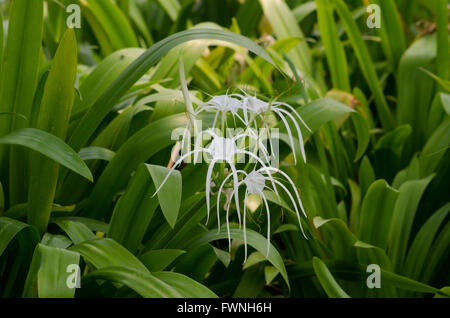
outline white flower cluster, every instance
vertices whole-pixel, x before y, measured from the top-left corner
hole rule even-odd
[[[194,110],[187,94],[187,88],[184,81],[184,73],[180,67],[181,80],[190,120],[183,136],[182,144],[190,143],[191,129],[196,127],[193,123],[202,112],[211,112],[215,113],[212,125],[207,129],[196,133],[196,139],[193,150],[187,151],[179,157],[157,190],[155,194],[160,190],[176,167],[189,157],[194,156],[194,165],[199,154],[208,155],[209,159],[205,186],[206,190],[207,223],[209,219],[211,187],[218,187],[217,194],[217,212],[218,228],[220,232],[220,198],[222,193],[227,193],[226,216],[226,223],[229,242],[231,247],[229,214],[232,198],[234,198],[239,225],[243,227],[244,235],[245,259],[247,255],[246,212],[247,198],[251,194],[260,196],[265,207],[267,215],[267,257],[270,250],[270,208],[264,191],[271,191],[279,198],[278,187],[286,193],[297,215],[300,227],[304,236],[299,209],[307,217],[301,201],[300,196],[295,185],[288,175],[279,169],[266,164],[263,159],[267,159],[269,151],[262,143],[260,134],[256,132],[259,127],[265,127],[268,135],[267,139],[271,142],[268,125],[264,116],[271,111],[279,117],[285,126],[294,155],[294,160],[296,161],[293,135],[288,122],[288,118],[294,124],[297,134],[303,159],[306,163],[306,157],[299,122],[309,129],[306,124],[292,106],[285,103],[277,102],[269,103],[243,92],[243,94],[228,94],[216,96],[199,106]],[[245,132],[231,138],[225,137],[225,128],[223,123],[230,114],[236,126],[236,119],[247,128]],[[250,160],[243,169],[237,169],[237,156],[247,156]],[[241,216],[239,197],[239,188],[244,185],[246,187],[243,205],[243,215]],[[243,143],[238,141],[246,138],[253,142],[256,146],[251,150]],[[273,177],[277,173],[288,183],[289,187]],[[213,174],[217,163],[221,163],[219,173]],[[258,157],[256,149],[261,149],[265,158]],[[211,137],[210,141],[202,145],[205,136]],[[219,119],[222,118],[222,126],[217,129]]]

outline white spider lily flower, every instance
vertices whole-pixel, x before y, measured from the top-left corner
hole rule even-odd
[[[238,214],[240,213],[239,208],[238,185],[238,174],[234,162],[235,155],[244,154],[256,160],[263,167],[268,168],[261,159],[254,154],[244,149],[239,149],[236,145],[236,139],[241,138],[242,135],[235,136],[234,138],[227,138],[218,136],[213,130],[209,129],[201,133],[204,134],[208,134],[213,137],[212,141],[205,147],[199,147],[181,156],[174,164],[169,172],[156,191],[153,196],[157,194],[166,182],[169,177],[178,165],[182,163],[184,159],[192,155],[195,155],[199,153],[205,153],[211,156],[206,178],[206,192],[207,214],[207,223],[209,219],[210,203],[210,198],[212,174],[215,164],[219,162],[225,162],[230,166],[231,172],[227,177],[232,176],[234,185],[233,186],[236,193],[235,198],[236,207]],[[273,185],[276,181],[272,179]]]
[[[237,172],[244,174],[245,178],[239,182],[238,186],[245,184],[246,188],[244,202],[244,208],[242,220],[243,231],[244,233],[245,262],[247,258],[247,246],[246,223],[246,204],[249,194],[255,194],[260,196],[264,203],[267,214],[267,257],[269,256],[270,246],[270,211],[268,202],[264,193],[264,189],[275,192],[277,193],[275,184],[285,191],[294,207],[303,236],[306,238],[303,228],[301,224],[301,219],[298,207],[299,206],[305,217],[307,217],[298,192],[293,182],[286,173],[279,169],[271,167],[263,167],[250,173],[240,170]],[[295,194],[297,201],[286,186],[281,182],[272,178],[272,173],[279,173],[289,182]],[[218,227],[220,231],[219,207],[220,195],[225,184],[229,176],[223,181],[223,182],[218,191],[217,204],[217,209]],[[229,243],[229,248],[231,245],[231,239],[229,221],[229,210],[230,206],[228,204],[226,214],[226,224]],[[273,188],[266,186],[266,181],[271,180]],[[230,201],[233,195],[237,195],[236,187],[231,194]],[[238,214],[239,224],[241,224],[240,214]]]
[[[216,162],[227,162],[231,169],[231,173],[226,177],[233,176],[234,188],[237,193],[238,191],[238,176],[236,168],[234,164],[234,159],[235,155],[241,155],[239,154],[247,155],[251,158],[255,159],[263,168],[270,168],[257,156],[253,153],[247,150],[238,148],[236,145],[237,140],[244,137],[252,137],[252,135],[245,134],[240,134],[232,138],[228,138],[220,137],[211,130],[204,132],[210,134],[214,138],[207,148],[212,157],[211,161],[209,164],[207,175],[206,193],[207,213],[207,217],[206,224],[209,220],[210,202],[210,185],[213,168]],[[240,214],[239,199],[237,194],[235,196],[235,201],[238,217]],[[275,184],[275,180],[271,177],[272,184]]]
[[[299,124],[297,122],[297,118],[310,132],[311,130],[293,107],[286,103],[279,102],[275,102],[269,103],[259,99],[255,96],[252,96],[244,92],[244,95],[240,94],[236,94],[232,95],[242,99],[242,107],[244,111],[244,117],[248,118],[248,113],[252,113],[262,118],[264,114],[265,114],[270,110],[279,116],[285,127],[293,150],[294,161],[296,162],[296,156],[293,137],[291,130],[286,117],[290,119],[294,123],[296,130],[300,143],[300,147],[303,158],[306,164],[306,154],[304,148],[304,143],[303,138]],[[284,109],[285,106],[288,110]],[[290,114],[293,113],[294,115]]]
[[[206,111],[215,111],[216,113],[213,123],[212,127],[215,127],[217,122],[218,116],[220,113],[224,114],[231,113],[234,121],[236,116],[241,122],[246,123],[238,113],[238,112],[242,107],[241,101],[228,95],[219,95],[213,97],[208,101],[198,107],[195,111],[195,115],[197,115],[201,112]]]

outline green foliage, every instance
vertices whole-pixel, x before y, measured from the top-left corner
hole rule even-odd
[[[63,0],[3,0],[0,17],[0,297],[225,297],[444,297],[449,295],[448,253],[450,245],[449,200],[450,126],[448,2],[444,1],[245,0],[241,1],[143,0],[81,0],[81,29],[67,28],[65,7],[74,1]],[[228,250],[227,232],[224,214],[211,213],[225,204],[212,192],[210,212],[205,204],[207,165],[187,163],[173,172],[160,192],[155,193],[173,164],[173,151],[178,146],[172,132],[189,124],[190,99],[195,108],[215,94],[240,93],[239,89],[292,105],[311,130],[300,124],[308,161],[294,160],[293,152],[301,159],[299,139],[291,149],[287,129],[295,130],[294,123],[285,124],[272,111],[267,114],[273,127],[280,128],[280,169],[289,175],[299,192],[308,217],[300,219],[306,238],[302,235],[294,208],[288,197],[267,192],[270,220],[261,211],[264,203],[252,197],[246,218],[249,255],[244,264],[244,237],[233,200],[230,206],[231,242]],[[381,29],[369,29],[364,4],[378,4],[381,10]],[[369,263],[380,265],[381,288],[370,289],[367,284]],[[79,290],[68,286],[71,264],[81,278]],[[212,116],[203,115],[203,123],[212,123]],[[267,253],[268,225],[270,230],[270,245]]]

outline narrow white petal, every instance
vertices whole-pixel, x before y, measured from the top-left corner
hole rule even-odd
[[[244,262],[242,263],[245,263],[247,259],[247,241],[246,224],[246,202],[248,197],[248,193],[247,191],[245,192],[244,205],[243,223],[243,227],[244,245],[244,251],[245,249],[244,255],[245,253]]]
[[[292,150],[294,158],[294,162],[296,163],[296,156],[295,145],[293,139],[292,133],[289,125],[286,119],[283,114],[280,113],[279,110],[274,110],[279,116],[283,122],[287,131],[291,145]]]
[[[191,151],[188,153],[182,156],[173,166],[161,184],[152,196],[153,197],[158,193],[169,177],[179,164],[187,157],[191,155],[197,153],[195,152],[207,151],[207,149],[205,149],[201,148],[203,149],[198,149]]]
[[[269,258],[270,246],[270,211],[268,203],[264,194],[261,191],[260,195],[265,203],[267,215],[267,252],[266,256],[267,260]]]
[[[284,110],[280,109],[278,110],[283,113],[284,113],[291,119],[295,126],[297,131],[298,136],[300,140],[300,146],[302,155],[305,163],[306,163],[306,156],[304,146],[303,136],[302,135],[301,130],[297,122],[293,116],[288,112]]]
[[[289,182],[293,189],[302,211],[306,219],[307,217],[307,215],[302,204],[299,194],[296,187],[294,183],[288,175],[283,171],[277,168],[271,167],[266,167],[268,168],[263,168],[259,170],[268,170],[273,171],[279,173]]]
[[[299,225],[302,233],[305,238],[306,238],[301,222],[300,214],[298,210],[297,205],[293,197],[289,191],[280,181],[276,180],[274,181],[286,192],[289,197],[291,201],[294,206],[295,211],[298,218]]]
[[[207,217],[206,224],[207,224],[209,220],[210,204],[210,196],[211,178],[214,166],[216,162],[216,160],[212,160],[208,168],[206,179],[206,195],[207,213]]]
[[[232,170],[233,179],[234,185],[235,199],[236,209],[238,214],[240,215],[239,198],[239,194],[238,190],[239,186],[238,180],[238,176],[236,168],[233,163],[234,162],[228,161],[227,161],[230,166]]]
[[[307,129],[308,131],[312,132],[312,131],[309,127],[304,121],[295,109],[295,108],[288,104],[287,103],[277,102],[276,104],[285,106],[289,108],[297,117],[301,122]]]
[[[248,151],[244,150],[241,150],[237,152],[246,154],[255,159],[261,164],[263,168],[268,168],[261,159],[252,153]],[[270,181],[271,181],[273,186],[274,186],[274,192],[278,195],[277,189],[276,188],[274,184],[272,176],[269,173]]]

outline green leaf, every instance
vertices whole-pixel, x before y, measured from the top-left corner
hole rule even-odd
[[[190,251],[198,247],[208,243],[216,240],[229,238],[226,232],[223,227],[221,232],[217,233],[217,229],[203,234],[188,246]],[[260,234],[250,229],[247,229],[247,241],[249,245],[253,247],[262,254],[266,255],[267,251],[267,239]],[[267,260],[280,271],[281,274],[287,285],[289,286],[289,282],[285,266],[281,257],[279,253],[274,246],[270,243],[269,254]],[[230,228],[230,232],[231,238],[239,240],[244,241],[243,231],[237,228]]]
[[[346,261],[334,260],[323,260],[323,261],[331,273],[337,278],[352,281],[363,281],[365,287],[367,277],[366,266],[360,265],[361,264]],[[396,287],[402,289],[412,291],[430,293],[437,293],[438,289],[412,279],[381,269],[381,281],[387,285]],[[295,279],[316,276],[313,266],[312,261],[307,261],[290,268],[289,275],[291,279]]]
[[[264,270],[266,285],[269,285],[275,278],[279,273],[278,269],[272,266],[266,266],[265,265]]]
[[[448,2],[444,0],[435,0],[436,12],[436,16],[437,34],[436,38],[437,44],[437,68],[438,76],[444,79],[448,80],[450,75],[449,66],[450,68],[449,59],[449,52],[448,29]]]
[[[157,194],[161,209],[167,221],[173,229],[177,221],[178,213],[181,205],[182,183],[181,173],[178,171],[174,171],[167,180],[163,187],[159,191]],[[160,166],[152,165],[147,166],[150,173],[154,182],[156,188],[158,188],[164,180],[171,169]]]
[[[111,84],[132,62],[142,54],[146,50],[135,48],[127,48],[115,52],[108,56],[99,63],[83,81],[79,89],[80,94],[75,97],[75,99],[72,111],[72,116],[76,117],[81,116],[86,109],[92,105]]]
[[[132,27],[124,14],[114,2],[107,0],[78,0],[81,6],[85,16],[99,42],[103,52],[106,55],[116,50],[128,47],[137,47],[138,43]]]
[[[310,1],[299,5],[295,8],[292,11],[298,23],[302,22],[303,19],[316,10],[316,4],[314,1]]]
[[[365,194],[366,194],[369,187],[375,180],[375,173],[371,164],[367,156],[364,156],[361,162],[360,168],[359,171],[359,182],[361,190],[361,198],[364,198]]]
[[[94,268],[101,269],[112,266],[124,267],[138,271],[144,274],[149,273],[148,269],[129,251],[118,243],[111,239],[107,238],[98,239],[81,242],[69,248],[71,250],[80,253],[84,259],[90,263]]]
[[[329,0],[316,0],[319,27],[321,34],[321,39],[324,45],[328,64],[331,75],[333,87],[349,92],[350,90],[350,85],[347,60],[343,46],[339,39],[333,14],[334,10],[332,2]]]
[[[88,147],[80,150],[78,154],[83,161],[94,160],[98,160],[111,161],[115,154],[116,153],[108,149],[100,147]]]
[[[82,223],[76,221],[66,220],[58,220],[53,222],[58,225],[70,238],[74,244],[78,244],[82,242],[96,239],[96,237],[88,227]]]
[[[289,55],[296,67],[297,67],[306,75],[311,75],[312,71],[312,60],[310,52],[303,33],[298,25],[294,15],[287,5],[284,1],[268,0],[260,0],[261,5],[265,15],[269,21],[278,40],[285,38],[292,37],[296,37],[302,40],[296,47],[296,48],[289,53]]]
[[[435,171],[445,154],[447,150],[450,146],[450,120],[446,120],[437,128],[428,140],[425,145],[419,157],[420,170],[422,176],[426,176]]]
[[[154,272],[153,275],[157,278],[164,282],[179,292],[183,297],[192,298],[218,298],[211,290],[194,280],[185,275],[173,272]]]
[[[167,268],[173,261],[186,252],[182,250],[176,249],[161,249],[159,250],[151,250],[142,254],[138,256],[139,258],[151,272],[156,272],[161,271]]]
[[[394,128],[394,120],[385,98],[377,75],[376,70],[369,52],[358,29],[357,25],[344,1],[340,0],[336,0],[335,3],[337,11],[345,28],[347,34],[352,45],[352,47],[357,58],[362,72],[370,88],[374,95],[375,102],[380,120],[384,129],[388,131]]]
[[[429,109],[435,94],[435,84],[432,78],[422,71],[421,68],[433,70],[436,56],[436,35],[428,35],[417,39],[405,52],[400,61],[397,78],[398,91],[397,104],[397,119],[399,124],[409,124],[414,129],[405,149],[404,158],[409,158],[416,151],[420,150],[424,142],[422,135],[426,133],[426,126]]]
[[[436,239],[435,240],[432,245],[427,258],[428,261],[424,271],[421,276],[421,281],[428,283],[434,279],[436,275],[438,266],[443,264],[445,260],[448,256],[448,248],[450,245],[450,223],[447,222]]]
[[[314,218],[313,222],[316,228],[320,229],[324,239],[324,241],[331,249],[333,251],[336,258],[344,260],[356,260],[356,252],[353,246],[357,239],[355,235],[351,233],[346,224],[340,219],[335,218],[331,219],[323,219],[318,216]]]
[[[76,128],[70,140],[70,145],[77,150],[82,147],[105,117],[122,96],[153,66],[166,54],[173,48],[178,45],[185,42],[197,39],[210,39],[226,41],[240,45],[246,48],[252,52],[262,57],[273,65],[273,61],[264,49],[245,37],[228,31],[212,29],[194,29],[180,32],[168,37],[161,41],[155,44],[131,64],[105,91],[84,116]]]
[[[399,13],[396,6],[395,1],[371,0],[371,2],[377,4],[380,8],[381,27],[376,29],[381,36],[383,50],[389,62],[392,71],[396,70],[401,57],[406,49],[406,42],[405,35]]]
[[[77,71],[77,43],[75,33],[73,29],[68,29],[64,34],[54,58],[45,86],[36,126],[40,130],[47,132],[46,139],[50,139],[51,136],[65,140],[69,122],[69,118],[74,97],[74,87]],[[59,164],[40,153],[32,152],[30,155],[30,184],[28,194],[29,209],[28,216],[28,222],[36,226],[41,233],[45,232],[50,217],[51,209],[55,194],[59,171]],[[83,175],[92,178],[83,162],[84,167],[80,172],[86,173]],[[81,165],[82,162],[77,155],[76,158],[71,158],[73,162]],[[65,158],[73,154],[67,150],[67,146],[64,144]],[[63,148],[62,143],[59,142],[58,148]],[[35,142],[36,136],[32,136]]]
[[[379,139],[374,148],[373,163],[377,176],[390,180],[396,172],[400,169],[402,156],[404,153],[406,143],[412,132],[411,126],[407,125],[400,125],[394,130],[389,132]],[[391,163],[388,165],[384,164],[387,162]]]
[[[252,266],[267,260],[266,259],[265,257],[262,253],[255,251],[249,255],[246,261],[243,265],[242,269],[244,270]]]
[[[378,265],[381,269],[389,271],[391,270],[391,264],[390,260],[383,249],[366,243],[358,240],[355,244],[357,254],[358,262],[361,264],[368,265],[373,264]],[[371,289],[365,288],[365,296],[370,298],[379,297],[396,297],[396,290],[391,286],[384,286],[383,282],[379,283],[383,285],[378,288]],[[365,270],[370,274],[370,270]]]
[[[71,245],[72,245],[72,241],[64,235],[56,234],[54,235],[49,233],[45,233],[41,241],[41,244],[44,245],[57,248],[65,249]]]
[[[114,266],[108,266],[94,271],[83,277],[83,280],[94,279],[103,279],[123,284],[132,289],[145,298],[179,298],[183,297],[177,290],[148,272],[143,272],[133,268]]]
[[[355,112],[353,109],[333,99],[322,98],[313,101],[304,106],[297,108],[296,110],[314,134],[322,125],[344,114],[349,113]],[[312,134],[302,125],[301,128],[302,134],[305,140]],[[284,131],[280,126],[280,132]]]
[[[176,21],[181,6],[177,0],[157,0],[158,3],[164,10],[169,16],[172,21]]]
[[[399,192],[388,185],[385,180],[377,180],[368,188],[367,193],[363,201],[359,219],[359,229],[358,234],[360,239],[365,242],[379,247],[385,250],[394,211],[395,203],[399,195]]]
[[[414,239],[409,249],[403,271],[405,275],[414,279],[420,279],[421,273],[423,273],[425,266],[430,266],[427,262],[430,249],[439,229],[450,211],[450,203],[447,203],[432,215],[421,228]]]
[[[403,267],[407,245],[410,239],[410,234],[417,208],[423,193],[433,177],[433,175],[423,179],[410,181],[406,181],[399,189],[400,194],[399,195],[395,205],[391,223],[388,241],[388,254],[396,271],[400,271]]]
[[[351,200],[351,205],[349,221],[349,227],[352,232],[357,233],[359,226],[360,220],[359,222],[360,214],[361,194],[361,190],[359,186],[352,180],[348,178],[348,183],[350,190],[351,196],[352,202]]]
[[[0,257],[7,247],[14,238],[20,235],[24,235],[28,238],[23,242],[27,242],[32,248],[39,242],[39,237],[34,227],[16,220],[4,217],[0,217]]]
[[[75,288],[69,288],[71,287],[68,283],[71,274],[68,270],[70,265],[74,265],[78,266],[79,262],[79,254],[65,249],[47,246],[38,244],[35,250],[28,274],[23,294],[22,296],[28,298],[32,297],[47,298],[73,298],[75,294]]]
[[[180,127],[186,127],[187,119],[184,114],[178,114],[161,119],[150,124],[135,134],[125,142],[105,169],[95,185],[85,208],[85,215],[92,217],[103,217],[109,210],[110,204],[116,192],[125,187],[131,174],[137,167],[140,163],[144,162],[153,155],[165,148],[174,142],[171,138],[173,130]],[[135,155],[130,156],[131,153]]]
[[[359,112],[354,114],[352,112],[351,116],[352,122],[355,128],[358,144],[357,150],[355,155],[354,162],[358,161],[365,153],[369,144],[370,140],[370,132],[368,122]]]
[[[112,238],[127,248],[132,252],[136,252],[140,245],[150,222],[158,205],[158,200],[153,195],[156,189],[150,175],[149,166],[145,164],[141,164],[137,170],[124,194],[119,200],[114,209],[110,223],[108,232],[108,236]]]
[[[313,257],[312,262],[314,270],[318,278],[320,283],[324,289],[329,298],[351,298],[339,285],[334,278],[324,262],[317,257]]]
[[[77,153],[61,140],[57,137],[42,130],[31,128],[25,128],[11,133],[8,135],[0,138],[0,144],[9,144],[20,145],[36,151],[49,158],[89,180],[93,182],[93,177],[89,169]]]
[[[16,113],[25,116],[26,120],[19,116],[12,119],[7,116],[0,116],[0,138],[13,130],[26,127],[31,114],[34,93],[38,79],[39,61],[43,28],[44,5],[44,0],[38,0],[31,2],[24,0],[16,0],[11,3],[11,7],[9,11],[8,34],[6,45],[1,63],[0,80],[0,113]],[[0,148],[0,164],[1,178],[6,188],[6,173],[8,173],[6,162],[8,154],[8,148],[2,145]],[[17,180],[18,184],[25,182],[24,175],[20,175],[19,166],[21,170],[26,162],[19,150],[13,158],[19,161],[12,161],[14,169],[14,174],[18,174],[21,180]],[[3,40],[1,45],[3,48]]]
[[[217,259],[221,262],[222,262],[225,267],[228,267],[231,261],[231,254],[228,252],[218,248],[212,246],[212,248],[217,257]]]
[[[358,262],[361,264],[377,264],[382,268],[386,270],[391,270],[391,263],[384,250],[380,248],[366,243],[361,241],[357,241],[354,245],[356,247]]]
[[[92,231],[104,233],[107,233],[108,229],[108,224],[104,222],[97,220],[94,219],[75,216],[57,216],[59,217],[55,217],[51,218],[51,222],[55,223],[62,220],[65,221],[72,221],[81,223],[85,225]]]

